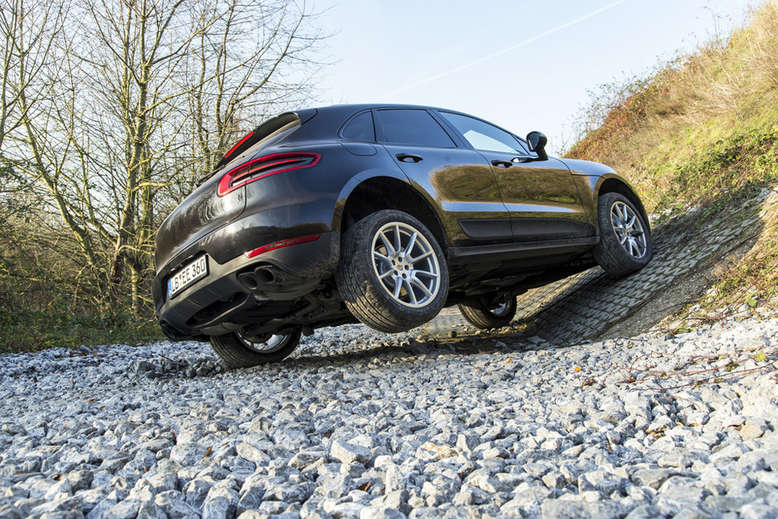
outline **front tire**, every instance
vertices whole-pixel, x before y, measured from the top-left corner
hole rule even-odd
[[[643,268],[649,262],[653,255],[653,245],[648,224],[633,202],[619,193],[606,193],[598,198],[598,220],[600,232],[600,242],[593,250],[594,258],[611,278],[617,279]]]
[[[300,342],[301,329],[283,334],[273,335],[262,339],[254,338],[248,338],[237,332],[211,337],[211,345],[215,352],[229,369],[245,368],[267,363],[279,362],[293,352]]]
[[[358,221],[343,234],[341,258],[336,275],[336,282],[341,296],[352,315],[364,324],[379,331],[393,333],[405,331],[423,324],[436,316],[444,305],[448,292],[448,271],[443,252],[432,233],[417,219],[406,213],[394,210],[381,210]]]

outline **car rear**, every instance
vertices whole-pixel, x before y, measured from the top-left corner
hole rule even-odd
[[[217,166],[216,171],[202,182],[162,223],[156,237],[156,274],[153,285],[155,306],[164,332],[171,338],[184,338],[203,334],[216,335],[234,330],[250,314],[259,319],[294,310],[295,301],[312,290],[335,266],[339,246],[331,231],[335,199],[322,176],[321,160],[331,160],[335,154],[327,151],[340,146],[336,143],[307,138],[304,131],[297,141],[291,138],[316,115],[316,110],[304,110],[280,115],[265,122],[240,140]]]

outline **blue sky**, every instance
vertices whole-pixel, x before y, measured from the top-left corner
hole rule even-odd
[[[334,63],[321,70],[317,104],[376,102],[427,104],[457,109],[483,117],[522,135],[535,128],[549,135],[549,149],[557,151],[573,137],[573,118],[588,101],[587,91],[603,83],[643,73],[680,51],[689,51],[718,32],[724,34],[743,21],[749,6],[758,5],[758,0],[562,0],[481,0],[420,1],[400,0],[315,0],[314,9],[325,11],[317,21],[322,30],[333,35],[322,44],[322,58]]]

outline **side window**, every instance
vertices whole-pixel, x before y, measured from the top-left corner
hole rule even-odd
[[[366,111],[351,119],[343,129],[341,133],[343,138],[351,140],[373,142],[375,139],[375,135],[372,115],[370,111]]]
[[[512,153],[526,153],[521,145],[513,135],[492,125],[471,117],[447,112],[440,112],[442,116],[454,126],[474,148],[479,150]]]
[[[429,113],[420,109],[387,109],[375,111],[377,124],[380,139],[384,142],[394,144],[406,144],[420,146],[452,148],[456,146],[445,131]]]

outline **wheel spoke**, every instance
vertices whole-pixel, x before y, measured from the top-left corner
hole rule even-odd
[[[413,249],[418,233],[414,232],[411,236],[409,240],[408,245],[405,247],[404,252],[406,255],[410,255]]]
[[[393,279],[395,283],[395,287],[393,295],[394,298],[399,298],[400,293],[402,286],[401,278],[399,276],[395,276]]]
[[[381,279],[382,280],[391,275],[395,272],[394,271],[390,269],[383,273],[384,274],[379,275],[379,279]]]
[[[401,238],[399,225],[395,225],[395,243],[396,245],[395,250],[397,251],[401,251],[402,249],[401,242]]]
[[[415,263],[432,255],[434,251],[429,251],[425,252],[415,258],[411,258],[407,261],[412,264],[416,264]]]
[[[418,275],[421,274],[427,276],[433,277],[437,277],[437,274],[433,272],[426,271],[420,270],[414,270],[414,275]]]
[[[393,246],[389,240],[387,238],[383,232],[381,233],[380,234],[380,238],[386,249],[388,254],[394,254],[395,250]]]
[[[386,261],[387,263],[391,263],[391,260],[386,256],[377,251],[375,251],[373,252],[374,256],[383,261]]]
[[[432,292],[417,278],[415,276],[411,278],[410,283],[418,287],[424,292],[426,296],[432,296]]]
[[[496,316],[500,316],[504,314],[508,308],[510,303],[504,302],[494,308],[489,309],[489,312],[495,315]]]
[[[417,298],[409,280],[408,279],[404,279],[404,283],[406,286],[406,290],[408,293],[410,297],[413,304],[417,304]]]

